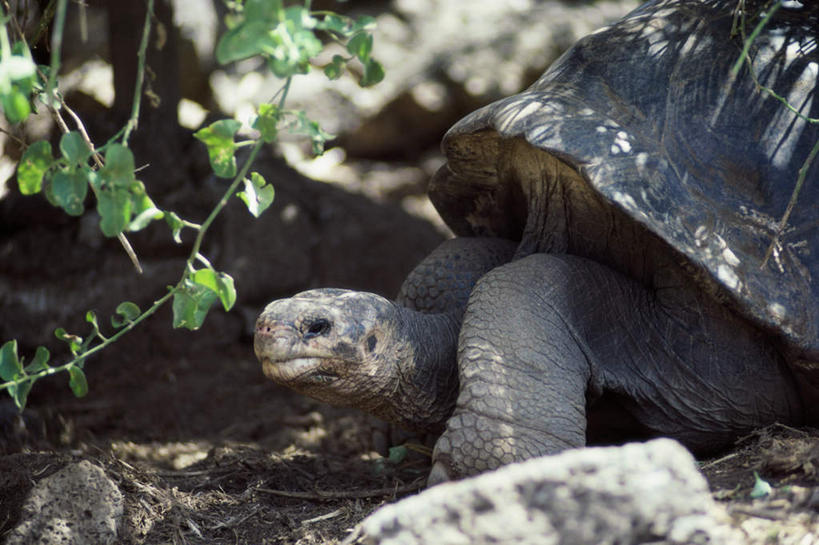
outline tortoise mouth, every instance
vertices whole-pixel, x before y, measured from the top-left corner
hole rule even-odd
[[[283,383],[306,382],[328,384],[334,382],[339,378],[336,373],[327,368],[327,358],[315,357],[304,357],[282,360],[263,359],[262,365],[265,376],[277,382]]]

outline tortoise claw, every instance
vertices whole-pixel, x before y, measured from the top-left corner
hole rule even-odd
[[[432,466],[427,482],[427,486],[428,488],[442,483],[454,480],[449,464],[446,461],[438,459]]]

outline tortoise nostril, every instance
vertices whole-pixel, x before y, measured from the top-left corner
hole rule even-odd
[[[331,328],[331,324],[328,320],[321,318],[323,319],[317,319],[311,322],[310,322],[304,335],[305,340],[309,339],[326,334]]]
[[[255,324],[255,334],[268,336],[273,335],[276,330],[275,324],[271,324],[270,322],[263,322]]]

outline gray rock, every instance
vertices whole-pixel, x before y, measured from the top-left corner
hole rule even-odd
[[[7,545],[30,545],[41,544],[84,545],[111,544],[116,542],[118,530],[123,513],[123,496],[116,485],[101,468],[84,460],[69,465],[38,482],[31,491],[23,507],[20,522],[8,535]]]
[[[697,469],[691,454],[676,441],[659,439],[642,444],[638,443],[617,447],[580,449],[505,467],[493,472],[462,481],[438,485],[418,495],[380,509],[362,522],[360,531],[362,543],[384,545],[435,544],[629,544],[644,543],[659,544],[739,543],[731,528],[721,522],[704,478]]]

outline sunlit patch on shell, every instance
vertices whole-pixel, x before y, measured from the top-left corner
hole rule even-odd
[[[740,259],[736,255],[731,249],[726,247],[722,252],[722,256],[726,263],[732,267],[737,267],[740,263]]]
[[[638,168],[643,169],[645,168],[648,162],[649,154],[645,152],[639,152],[635,157],[635,162]]]
[[[736,274],[732,268],[725,264],[720,264],[717,271],[719,280],[727,287],[730,289],[735,290],[737,289],[740,283],[739,278]]]
[[[781,320],[785,317],[785,308],[782,304],[778,303],[770,303],[767,307],[769,314],[776,319]]]
[[[704,225],[699,225],[695,231],[694,235],[695,243],[698,247],[702,247],[706,242],[708,237],[709,231],[708,227]]]
[[[629,194],[617,191],[612,194],[614,201],[620,204],[625,208],[636,213],[639,212],[637,204],[633,197]]]
[[[553,125],[548,124],[536,128],[528,133],[528,140],[534,144],[542,142],[550,137],[555,134],[555,129]]]
[[[498,128],[502,131],[506,130],[519,119],[524,119],[534,114],[539,111],[545,111],[549,110],[548,106],[536,100],[524,97],[519,100],[512,103],[502,112],[496,117],[496,121]]]
[[[621,153],[627,154],[631,152],[632,147],[629,140],[629,136],[627,132],[620,130],[616,135],[614,142],[611,147],[610,151],[612,155],[617,155]]]

